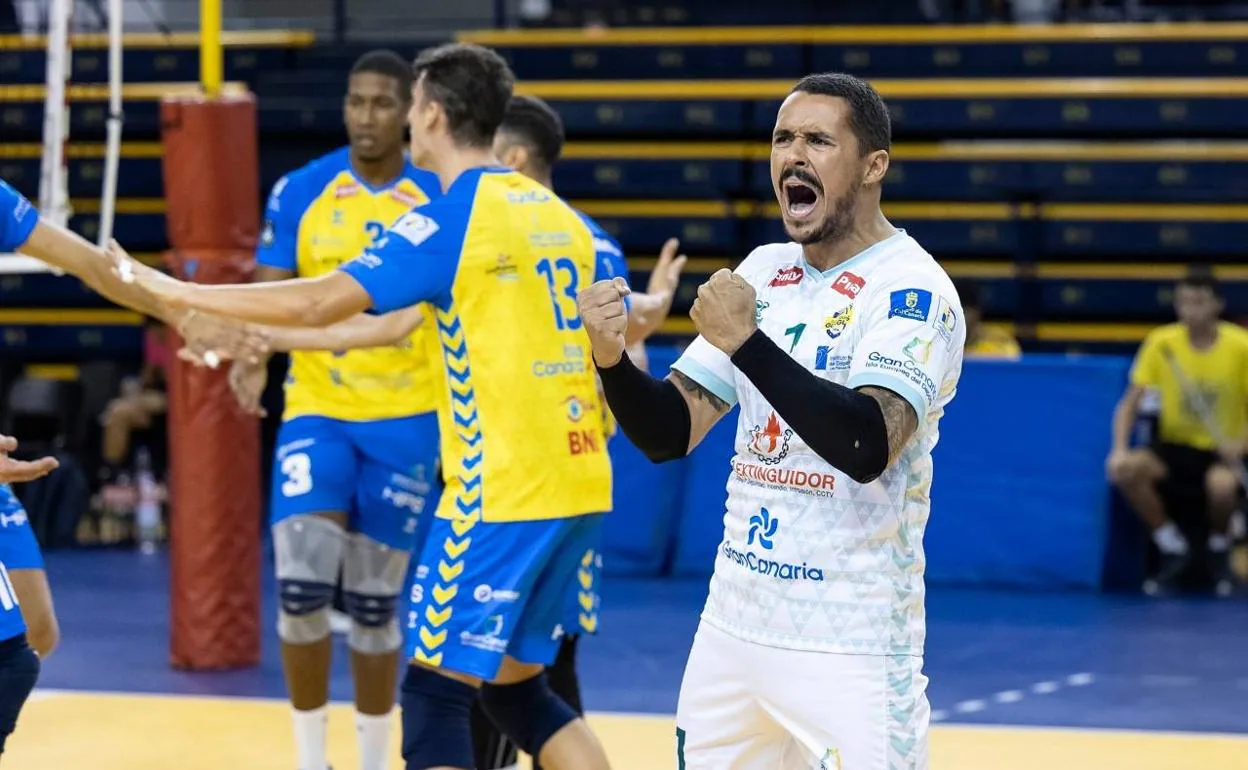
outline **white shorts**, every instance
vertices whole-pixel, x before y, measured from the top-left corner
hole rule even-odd
[[[769,647],[742,641],[703,621],[699,626],[684,674],[677,713],[678,758],[680,770],[927,770],[930,709],[925,693],[927,684],[920,657],[851,655],[799,651]]]

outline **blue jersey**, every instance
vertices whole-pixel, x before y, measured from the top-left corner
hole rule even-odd
[[[38,221],[38,215],[31,203],[14,189],[2,180],[0,180],[0,254],[15,251],[27,242]]]
[[[17,597],[8,575],[8,570],[23,569],[43,569],[44,563],[26,513],[8,485],[0,485],[0,641],[12,638],[24,632],[26,628],[18,603]]]
[[[593,242],[597,258],[596,280],[609,280],[615,277],[622,277],[627,281],[629,277],[629,273],[623,250],[617,240],[604,229],[594,220],[583,212],[577,210],[577,212],[590,230],[593,236]],[[625,307],[631,310],[631,298],[625,297]]]

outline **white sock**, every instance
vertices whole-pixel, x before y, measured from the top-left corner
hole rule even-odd
[[[1154,541],[1161,552],[1170,555],[1185,555],[1188,551],[1188,543],[1176,525],[1172,522],[1167,522],[1166,524],[1154,531],[1152,536]]]
[[[327,749],[327,727],[328,705],[316,709],[305,711],[293,710],[295,737],[299,770],[328,770]]]
[[[1226,535],[1218,534],[1209,535],[1208,542],[1208,547],[1210,551],[1217,552],[1225,552],[1229,546],[1229,542]]]
[[[361,761],[360,770],[386,770],[388,763],[388,755],[391,730],[391,714],[381,716],[364,714],[356,711],[356,722]]]

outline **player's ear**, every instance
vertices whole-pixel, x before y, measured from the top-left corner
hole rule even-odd
[[[517,143],[511,143],[500,155],[500,161],[506,166],[512,169],[519,170],[526,168],[530,160],[528,148],[521,144]]]
[[[887,151],[882,149],[868,154],[866,161],[863,179],[863,183],[867,185],[880,184],[885,176],[889,167],[890,159]]]

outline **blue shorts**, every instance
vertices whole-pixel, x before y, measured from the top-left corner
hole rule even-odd
[[[605,517],[601,515],[594,517],[597,521],[594,531],[586,540],[585,546],[579,557],[576,575],[569,593],[567,614],[563,623],[564,631],[570,635],[593,635],[597,633],[598,627],[602,565],[601,541]]]
[[[505,654],[522,662],[548,665],[553,663],[570,617],[570,596],[574,595],[581,564],[587,552],[598,547],[602,514],[550,520],[500,523],[434,518],[412,580],[405,649],[410,659],[487,680],[495,678]]]
[[[422,512],[436,510],[440,487],[437,476],[438,434],[436,415],[431,413],[404,418],[364,422],[349,422],[314,416],[297,417],[282,424],[278,434],[273,470],[270,513],[271,524],[296,515],[326,512],[346,512],[350,529],[396,549],[413,550],[418,542]]]

